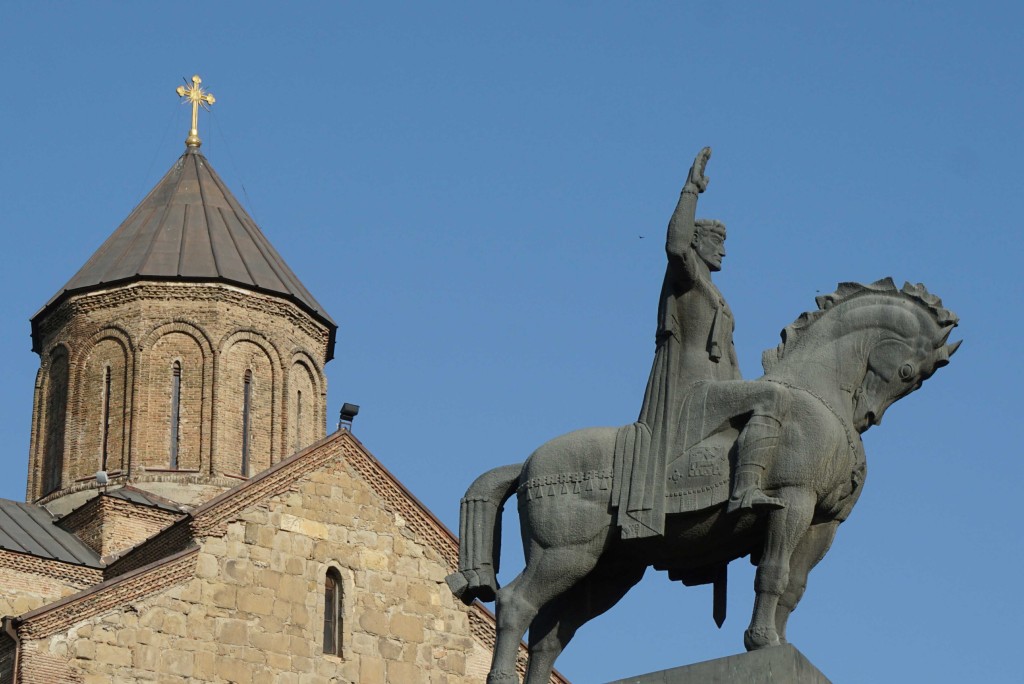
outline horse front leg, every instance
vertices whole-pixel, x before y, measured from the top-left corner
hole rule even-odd
[[[826,523],[812,524],[797,545],[790,562],[790,580],[787,588],[780,598],[776,609],[775,622],[780,641],[786,643],[786,627],[789,616],[799,602],[805,590],[809,572],[822,560],[830,547],[841,521],[831,521]]]
[[[768,514],[768,527],[761,558],[755,577],[755,588],[756,596],[751,623],[744,635],[744,645],[748,651],[781,644],[776,627],[776,613],[780,598],[789,586],[791,558],[801,539],[810,527],[816,499],[812,492],[806,489],[788,488],[779,491],[779,498],[786,504],[785,508],[772,511]]]

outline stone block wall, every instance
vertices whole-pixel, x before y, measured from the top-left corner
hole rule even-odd
[[[0,616],[17,616],[82,590],[101,581],[103,577],[101,570],[36,557],[0,549]]]
[[[35,396],[27,500],[48,503],[74,492],[95,487],[94,474],[105,466],[112,477],[128,476],[142,468],[198,485],[217,478],[251,476],[324,436],[326,429],[326,381],[323,372],[330,332],[324,324],[287,300],[224,284],[140,282],[70,297],[36,322],[36,341],[42,362]],[[177,424],[177,468],[171,467],[173,424]],[[171,415],[175,382],[178,389],[177,414]],[[251,379],[247,412],[244,397],[247,376]],[[243,451],[249,471],[242,473]]]
[[[23,682],[58,673],[64,682],[139,681],[185,682],[191,679],[216,682],[359,682],[363,684],[457,684],[480,681],[479,665],[488,655],[474,635],[470,612],[445,588],[444,577],[452,569],[447,558],[413,530],[402,515],[388,507],[344,459],[333,459],[298,479],[290,489],[237,512],[215,526],[194,551],[184,551],[168,565],[182,566],[180,570],[164,570],[158,579],[145,579],[155,572],[149,565],[112,580],[96,595],[29,618],[22,628]],[[338,657],[323,653],[325,580],[330,567],[341,576],[341,651]]]

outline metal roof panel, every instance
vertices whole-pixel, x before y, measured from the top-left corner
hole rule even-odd
[[[104,285],[137,278],[163,280],[220,280],[251,287],[292,300],[313,314],[331,329],[332,340],[336,324],[294,274],[255,223],[230,192],[202,154],[193,148],[183,155],[121,225],[34,318],[38,317],[69,293],[84,291]]]
[[[0,548],[16,552],[54,560],[97,568],[101,567],[99,556],[74,535],[56,526],[50,513],[42,506],[0,499]]]

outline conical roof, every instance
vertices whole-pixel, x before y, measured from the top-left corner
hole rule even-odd
[[[190,147],[146,197],[83,266],[33,318],[33,334],[37,319],[70,295],[93,289],[140,280],[171,281],[222,281],[290,299],[330,328],[327,359],[332,358],[336,324],[291,270],[197,148]]]

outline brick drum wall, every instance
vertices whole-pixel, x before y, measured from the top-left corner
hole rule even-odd
[[[210,379],[204,376],[207,360],[213,356],[203,345],[204,339],[201,330],[183,324],[179,324],[161,332],[147,355],[147,360],[140,372],[140,389],[144,399],[140,408],[141,424],[150,426],[139,437],[138,461],[151,468],[170,468],[172,397],[175,363],[179,370],[179,390],[177,456],[179,469],[199,471],[204,465],[208,468],[209,462],[203,463],[203,444],[209,442],[208,428],[210,422],[202,419],[210,410]]]
[[[175,362],[181,367],[178,424],[178,471],[161,480],[172,481],[177,474],[193,485],[241,475],[243,393],[246,370],[252,374],[249,431],[249,476],[325,436],[326,382],[323,374],[329,330],[293,303],[223,284],[142,282],[71,297],[36,323],[42,363],[34,410],[28,500],[50,502],[69,493],[96,486],[92,478],[106,455],[108,472],[170,469],[172,377]],[[60,469],[60,487],[54,492],[46,485],[45,465],[57,461]]]
[[[37,386],[37,394],[41,395],[34,403],[36,414],[33,418],[32,443],[39,442],[37,462],[31,465],[28,483],[29,489],[41,493],[46,493],[57,487],[61,480],[65,442],[69,371],[67,349],[62,345],[55,345],[46,356],[41,371],[43,383]]]
[[[65,468],[64,482],[92,477],[98,470],[123,470],[126,466],[127,396],[130,392],[128,349],[122,335],[110,330],[100,339],[93,342],[78,367],[73,389],[69,396],[70,408],[69,425],[74,438]]]

